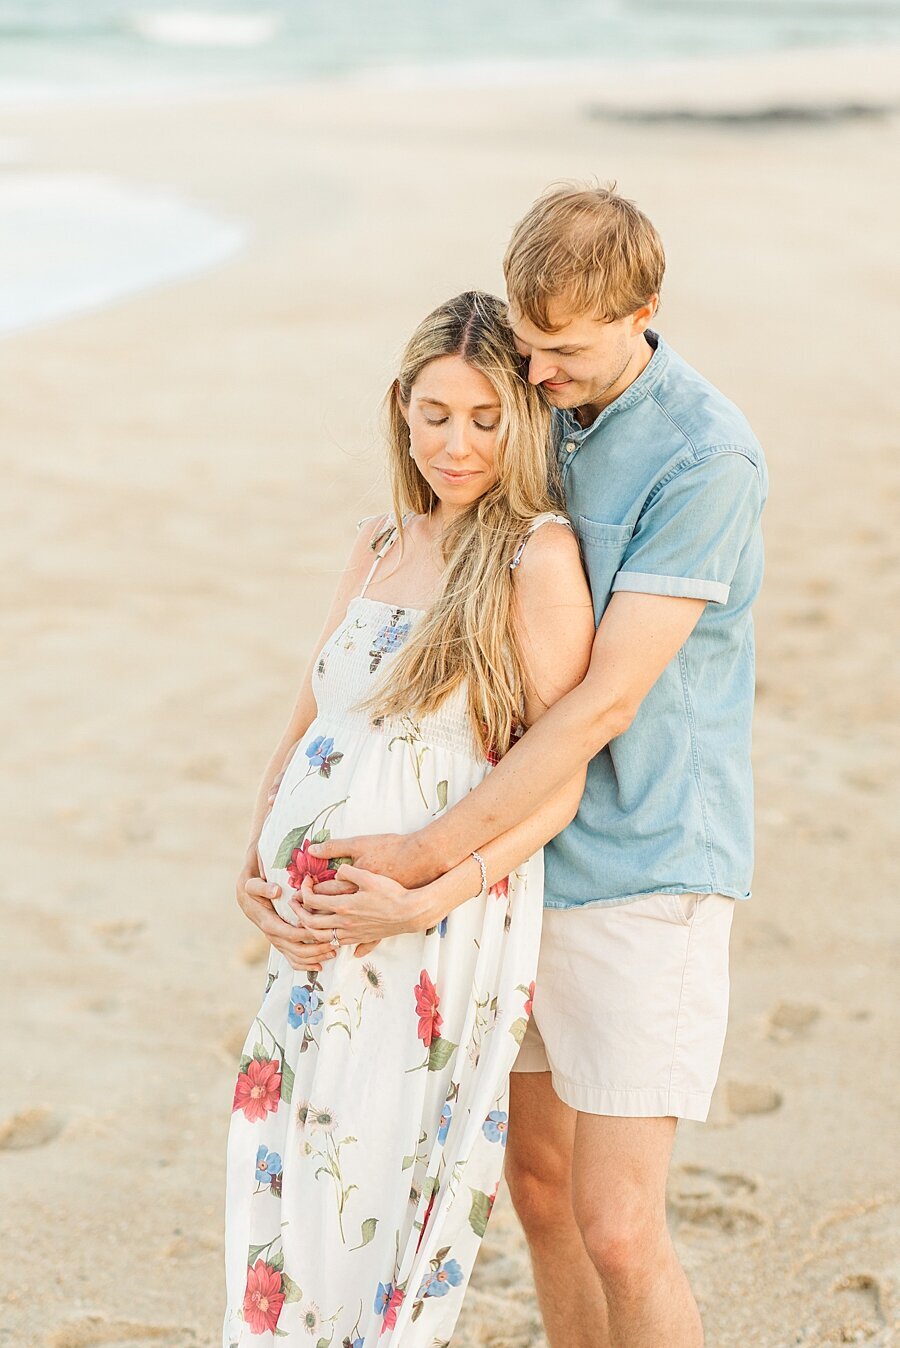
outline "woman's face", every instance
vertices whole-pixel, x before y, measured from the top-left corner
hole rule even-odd
[[[468,365],[462,357],[453,355],[434,359],[424,367],[412,387],[409,406],[401,407],[410,429],[411,453],[417,467],[444,506],[453,509],[465,508],[480,498],[497,480],[495,461],[501,403],[496,391],[485,375]]]

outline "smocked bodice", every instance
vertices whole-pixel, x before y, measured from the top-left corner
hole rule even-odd
[[[419,744],[445,749],[483,763],[485,757],[472,731],[468,715],[465,685],[449,695],[435,712],[379,720],[371,708],[362,705],[372,696],[393,660],[409,638],[416,623],[424,616],[422,610],[395,605],[363,595],[351,599],[345,618],[323,648],[313,672],[312,685],[318,709],[318,722],[329,727],[340,724],[361,734],[383,736],[389,740],[412,735]]]

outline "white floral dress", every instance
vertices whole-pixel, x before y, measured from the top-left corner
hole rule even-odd
[[[531,1011],[542,914],[542,855],[537,854],[485,897],[468,900],[431,931],[386,939],[363,961],[346,947],[318,973],[299,974],[273,948],[264,997],[241,1056],[229,1137],[226,1219],[227,1310],[223,1348],[246,1348],[285,1339],[290,1348],[426,1348],[449,1343],[499,1184],[506,1140],[508,1077]],[[291,759],[258,843],[265,874],[284,888],[276,907],[287,921],[297,922],[287,900],[306,874],[330,878],[329,864],[307,856],[310,842],[333,836],[416,831],[477,786],[491,768],[472,736],[462,689],[429,716],[377,722],[360,707],[420,619],[421,611],[368,598],[363,591],[321,653],[312,680],[319,714]],[[371,570],[396,536],[390,531]]]

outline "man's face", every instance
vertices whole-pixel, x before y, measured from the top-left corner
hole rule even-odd
[[[539,386],[550,404],[557,408],[573,409],[587,405],[603,406],[618,394],[621,381],[627,378],[632,365],[640,358],[643,334],[656,308],[655,300],[631,315],[612,321],[583,316],[572,318],[554,304],[549,315],[555,331],[545,332],[510,306],[510,318],[519,352],[528,362],[528,379]]]

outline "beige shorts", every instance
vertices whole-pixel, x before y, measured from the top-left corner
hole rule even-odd
[[[551,1072],[554,1091],[567,1104],[585,1113],[629,1117],[675,1116],[705,1122],[725,1040],[729,994],[728,946],[735,901],[720,895],[654,894],[625,904],[545,910],[533,1013],[513,1070],[523,1072]]]

